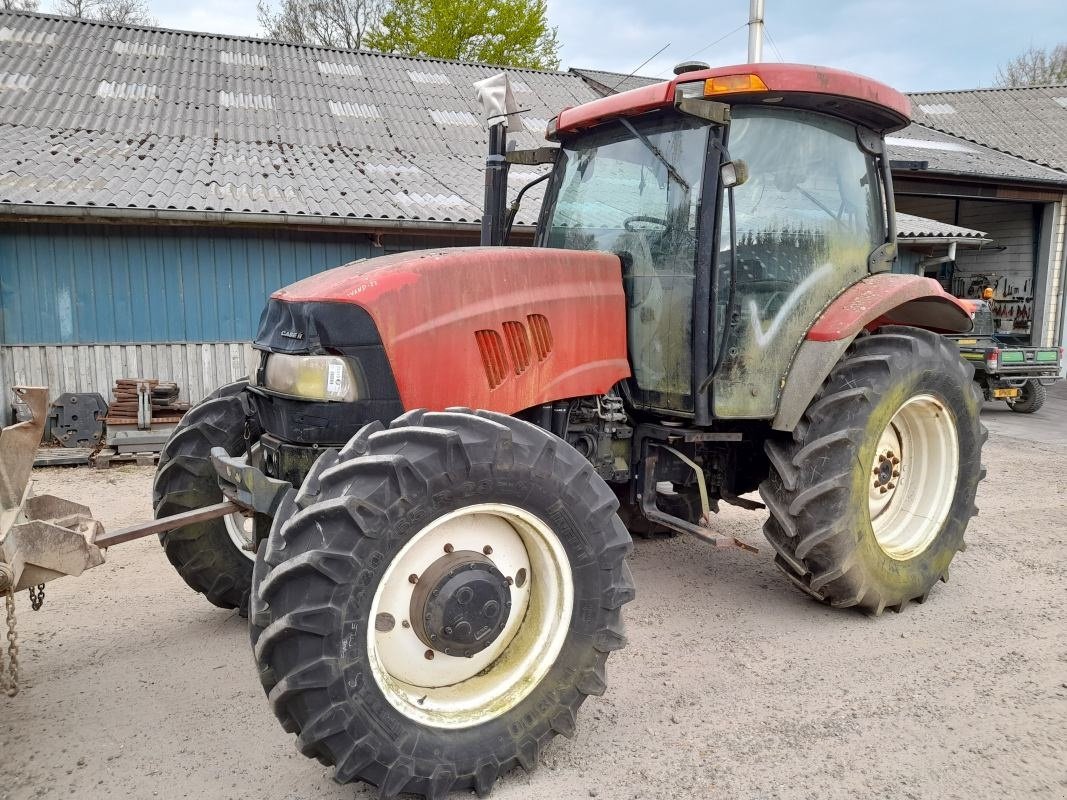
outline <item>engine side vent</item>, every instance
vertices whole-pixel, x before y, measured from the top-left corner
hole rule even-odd
[[[553,348],[553,344],[552,335],[548,320],[545,316],[538,314],[532,314],[527,317],[536,353],[539,361],[544,361],[551,352]]]
[[[484,329],[474,332],[483,362],[490,389],[494,389],[502,383],[507,376],[509,367],[502,337],[497,331]]]
[[[516,374],[521,375],[531,365],[531,354],[529,338],[525,326],[519,321],[505,321],[502,326]]]

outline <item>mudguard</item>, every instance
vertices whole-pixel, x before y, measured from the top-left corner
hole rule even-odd
[[[908,325],[943,333],[965,333],[971,330],[973,309],[970,305],[946,292],[936,280],[912,275],[876,274],[859,281],[833,300],[810,329],[795,356],[781,394],[777,413],[772,423],[774,430],[792,431],[834,366],[861,330],[872,330],[884,325]]]

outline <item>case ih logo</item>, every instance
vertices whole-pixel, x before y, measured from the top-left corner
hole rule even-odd
[[[304,333],[300,331],[292,330],[281,330],[279,334],[283,337],[296,340],[302,340],[304,337]]]
[[[547,318],[539,313],[526,316],[526,323],[510,320],[502,323],[503,335],[495,329],[476,330],[475,336],[482,359],[490,389],[494,389],[505,381],[512,371],[517,375],[524,373],[531,365],[533,354],[540,363],[547,358],[553,347],[552,334]]]

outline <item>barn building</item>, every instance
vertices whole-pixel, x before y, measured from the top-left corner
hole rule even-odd
[[[48,385],[54,391],[109,391],[116,377],[147,376],[179,382],[185,398],[196,402],[218,385],[248,374],[258,316],[270,291],[304,276],[353,260],[409,249],[478,243],[487,137],[471,84],[500,71],[499,67],[303,46],[229,36],[97,23],[39,14],[0,11],[0,392],[17,383]],[[1005,288],[1032,295],[1032,328],[1024,336],[1045,343],[1062,341],[1066,166],[1060,158],[1039,164],[1034,155],[984,145],[932,123],[934,111],[891,140],[900,209],[973,231],[982,246],[961,249],[946,281],[995,275]],[[520,147],[537,147],[546,123],[561,109],[649,81],[600,71],[555,72],[508,69],[523,118],[508,136]],[[530,243],[540,201],[535,189],[521,208],[513,242]],[[532,168],[513,168],[510,178],[513,191],[539,173]]]

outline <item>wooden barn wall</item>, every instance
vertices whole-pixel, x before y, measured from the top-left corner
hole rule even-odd
[[[115,377],[143,377],[177,381],[183,398],[195,403],[222,384],[248,375],[254,362],[250,343],[270,292],[314,273],[358,259],[396,251],[477,243],[476,236],[386,235],[376,241],[361,233],[273,229],[18,223],[0,223],[0,422],[8,422],[11,385],[47,385],[52,399],[64,392],[97,392],[109,399]]]
[[[87,345],[48,345],[6,346],[0,349],[0,381],[9,385],[48,386],[53,399],[64,392],[98,392],[110,403],[110,391],[117,378],[145,377],[176,382],[181,389],[181,399],[196,403],[220,386],[248,376],[258,361],[250,342],[224,342],[220,343],[174,343]]]

